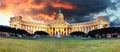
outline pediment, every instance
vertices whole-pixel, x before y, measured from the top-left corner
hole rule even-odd
[[[69,23],[65,22],[54,22],[50,24],[48,24],[52,27],[68,27],[69,25]]]

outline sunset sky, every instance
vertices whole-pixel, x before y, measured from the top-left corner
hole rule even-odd
[[[60,9],[61,9],[65,17],[65,19],[66,21],[71,23],[80,22],[85,22],[90,21],[95,19],[99,16],[103,16],[107,18],[110,18],[111,24],[112,26],[119,25],[120,25],[120,0],[0,0],[0,25],[5,25],[9,26],[9,21],[10,17],[17,16],[18,16],[18,15],[23,17],[23,19],[25,19],[29,21],[37,21],[41,22],[52,21],[55,19],[55,16],[59,8]]]

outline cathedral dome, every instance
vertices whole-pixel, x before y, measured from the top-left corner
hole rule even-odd
[[[64,16],[62,12],[61,11],[60,9],[58,13],[56,16],[57,20],[62,21],[64,21]]]
[[[57,17],[61,16],[64,17],[63,13],[61,11],[60,9],[57,15]]]

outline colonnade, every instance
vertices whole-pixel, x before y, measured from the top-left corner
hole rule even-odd
[[[97,29],[99,29],[99,25],[94,25],[88,26],[84,26],[78,25],[80,26],[73,26],[72,28],[72,32],[77,31],[79,31],[87,33],[90,31]]]
[[[41,25],[37,24],[39,25],[31,24],[18,24],[16,28],[24,29],[25,30],[32,34],[36,31],[44,31],[50,34],[50,36],[54,36],[58,34],[59,31],[61,34],[61,35],[65,36],[63,35],[68,36],[71,32],[78,31],[79,31],[87,33],[92,30],[99,29],[100,28],[98,24],[90,25],[89,26],[85,25],[75,25],[68,27],[70,26],[66,27],[46,27],[43,25]],[[10,25],[13,26],[15,25]],[[47,26],[47,25],[46,24],[46,26]]]
[[[57,36],[58,33],[61,33],[62,36],[68,36],[69,32],[70,34],[71,29],[67,27],[50,27],[49,31],[50,29],[49,34],[50,32],[51,36]]]
[[[37,31],[43,31],[47,32],[47,27],[38,25],[30,24],[26,25],[28,24],[18,24],[21,25],[17,28],[23,29],[27,31],[32,34]]]
[[[53,25],[47,24],[40,24],[32,23],[24,22],[20,22],[16,24],[12,24],[10,25],[11,27],[23,29],[32,34],[36,31],[44,31],[50,34],[50,36],[56,36],[58,33],[59,32],[62,34],[60,35],[67,36],[71,33],[75,31],[79,31],[87,33],[92,30],[98,29],[101,28],[100,25],[99,21],[97,20],[93,21],[84,23],[76,23],[72,24],[62,25],[59,24],[56,26],[55,27],[53,23]],[[50,26],[49,27],[49,25],[50,25]]]

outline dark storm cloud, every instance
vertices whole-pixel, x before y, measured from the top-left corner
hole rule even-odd
[[[37,5],[43,2],[45,0],[33,0],[32,4],[36,4]]]
[[[84,21],[90,21],[94,19],[93,16],[88,16],[90,13],[98,13],[103,11],[106,10],[107,7],[109,7],[109,5],[111,5],[111,1],[110,0],[69,0],[68,2],[69,2],[77,7],[75,10],[67,10],[65,9],[63,11],[66,17],[67,16],[67,18],[70,18],[73,19],[73,16],[76,21],[75,22],[84,22]],[[88,16],[88,17],[84,17],[84,16]],[[74,17],[74,16],[76,16]],[[77,17],[75,18],[75,17]]]
[[[74,7],[75,5],[75,9],[70,10],[62,8],[53,8],[50,4],[49,6],[49,2],[48,5],[45,7],[48,8],[43,11],[34,9],[31,10],[33,10],[32,13],[37,14],[42,12],[43,13],[49,13],[50,15],[51,11],[55,11],[59,9],[61,9],[64,14],[66,19],[73,19],[73,18],[77,21],[75,22],[80,22],[92,20],[94,18],[90,17],[85,18],[87,17],[83,17],[86,16],[90,14],[91,13],[98,13],[105,10],[110,4],[111,6],[111,1],[109,0],[60,0],[59,3],[63,3],[66,2],[73,5]],[[34,0],[34,2],[32,3],[36,4],[40,4],[42,2],[46,2],[46,0]],[[56,0],[50,0],[56,2],[58,1]],[[83,19],[85,20],[80,20]],[[88,18],[90,19],[87,19]]]
[[[51,6],[52,5],[48,5],[43,9],[45,10],[39,9],[31,8],[31,10],[27,13],[31,13],[31,15],[36,15],[41,13],[44,14],[52,15],[52,12],[56,12],[56,9]]]
[[[115,6],[114,6],[115,5],[117,4],[115,3],[116,4],[112,3],[111,4],[111,0],[34,0],[30,3],[33,5],[35,5],[37,6],[32,8],[30,7],[31,8],[28,7],[29,10],[25,11],[25,9],[22,10],[22,9],[16,12],[16,13],[26,15],[27,14],[31,14],[29,15],[33,16],[41,14],[48,14],[49,16],[53,14],[53,12],[55,12],[59,9],[61,9],[64,15],[66,20],[68,21],[74,19],[73,22],[80,22],[89,21],[95,19],[91,16],[89,16],[89,14],[94,13],[98,13],[103,11],[107,9],[106,8],[110,7],[110,5],[114,4],[111,8],[112,9],[114,9]],[[73,5],[75,7],[72,9],[67,9],[63,7],[56,7],[52,6],[51,2],[56,3],[60,3],[61,4],[65,3]],[[0,0],[4,2],[0,2],[0,8],[4,7],[2,8],[6,7],[4,0]],[[45,1],[45,8],[44,6],[41,10],[41,8],[36,8],[42,6],[40,5],[42,2],[42,5]],[[16,3],[17,5],[22,4],[24,4],[24,2],[22,3]]]
[[[109,5],[110,4],[111,4],[110,0],[60,0],[60,3],[67,2],[70,4],[74,5],[76,8],[72,10],[65,9],[61,8],[62,11],[63,9],[63,11],[66,16],[73,15],[78,15],[82,16],[87,15],[90,13],[93,13],[102,11],[108,7]],[[45,0],[34,0],[34,2],[32,3],[39,4],[42,2],[45,2]],[[49,11],[54,10],[59,8],[51,8],[53,7],[48,4],[49,5],[45,8],[50,9],[52,9],[47,11]],[[50,0],[53,1],[57,1],[55,0]]]

